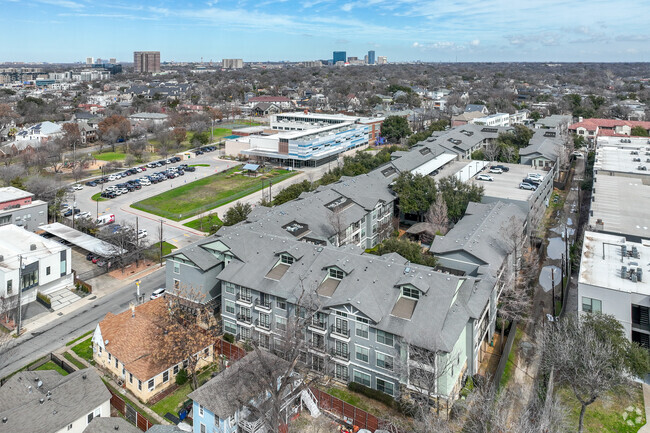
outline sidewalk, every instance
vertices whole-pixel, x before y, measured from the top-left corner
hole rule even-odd
[[[646,418],[646,424],[639,429],[637,433],[650,433],[650,423],[649,419],[650,415],[650,387],[647,383],[643,383],[643,391],[644,403]]]
[[[86,296],[75,302],[64,307],[57,311],[37,316],[31,321],[24,322],[22,328],[22,337],[28,333],[33,332],[67,314],[74,312],[91,304],[102,297],[110,294],[130,283],[132,283],[137,279],[141,278],[154,272],[160,268],[160,266],[153,266],[140,272],[134,274],[122,280],[111,277],[105,274],[89,280],[89,284],[93,285],[93,293]],[[15,331],[11,333],[15,335]]]

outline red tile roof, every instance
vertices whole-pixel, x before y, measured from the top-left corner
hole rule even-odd
[[[569,130],[574,130],[580,127],[584,128],[591,131],[595,130],[598,128],[614,128],[618,126],[628,126],[631,128],[638,126],[640,126],[647,130],[650,130],[650,121],[634,121],[611,119],[591,118],[589,119],[585,119],[581,122],[576,123],[569,126]]]

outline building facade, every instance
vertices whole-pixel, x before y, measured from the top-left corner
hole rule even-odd
[[[222,62],[222,67],[225,69],[239,69],[243,68],[243,59],[223,59]]]
[[[376,58],[375,51],[373,50],[369,51],[368,50],[367,59],[367,63],[370,65],[374,65],[376,62]]]
[[[347,55],[345,51],[334,51],[333,54],[333,64],[337,65],[337,62],[345,62],[347,58]]]
[[[46,202],[34,199],[34,194],[19,189],[14,187],[2,187],[0,190],[0,226],[12,224],[33,232],[37,231],[40,226],[47,224],[48,220],[48,207]]]
[[[134,69],[136,73],[157,73],[161,71],[160,64],[160,51],[135,51],[134,54]]]

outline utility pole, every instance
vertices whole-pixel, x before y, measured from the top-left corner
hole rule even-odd
[[[551,314],[554,318],[555,316],[555,290],[554,275],[555,271],[554,268],[555,267],[551,268],[552,276],[551,274],[552,280],[552,302],[551,307],[552,311]]]
[[[17,336],[20,336],[22,320],[22,282],[23,274],[22,276],[23,264],[23,259],[22,255],[19,255],[19,261],[20,259],[19,268],[18,294],[18,313],[17,332]]]
[[[139,263],[138,264],[139,252],[139,238],[140,240],[139,231],[139,219],[136,215],[136,230],[135,234],[136,240],[135,239],[136,252],[135,250],[136,256],[136,267],[138,267]],[[138,293],[139,291],[139,279],[137,283],[138,287]]]
[[[271,203],[272,199],[272,182],[270,179],[269,184],[269,200]]]
[[[160,219],[160,265],[162,268],[163,249],[163,219]]]
[[[73,198],[72,213],[72,227],[74,230],[75,214],[76,200],[76,196],[77,195],[73,194]]]

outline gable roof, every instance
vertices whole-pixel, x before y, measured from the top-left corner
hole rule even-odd
[[[93,419],[83,431],[83,433],[141,433],[141,430],[134,426],[124,419],[119,417],[94,417]]]
[[[49,433],[63,429],[72,422],[86,415],[104,403],[110,400],[111,394],[93,369],[84,369],[72,373],[66,376],[61,376],[57,371],[22,371],[10,378],[0,389],[0,420],[6,417],[7,421],[0,424],[2,431],[14,433]],[[42,385],[38,387],[39,379]]]

